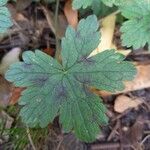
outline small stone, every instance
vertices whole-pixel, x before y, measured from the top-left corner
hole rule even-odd
[[[130,108],[135,108],[139,106],[141,103],[142,105],[142,101],[141,100],[136,98],[137,99],[133,99],[129,97],[122,95],[121,95],[117,97],[115,101],[114,108],[115,111],[119,113],[123,113],[125,111]]]
[[[126,132],[130,129],[129,128],[125,126],[121,129]]]

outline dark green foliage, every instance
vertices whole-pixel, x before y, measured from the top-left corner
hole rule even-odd
[[[124,1],[130,1],[128,0],[73,0],[73,7],[76,9],[80,9],[81,8],[85,9],[86,8],[89,6],[91,6],[94,2],[95,4],[95,1],[103,2],[106,6],[112,7],[114,5],[118,6],[123,4],[121,3],[124,3]]]
[[[36,49],[35,53],[28,51],[23,53],[23,61],[12,65],[6,74],[6,79],[12,82],[17,86],[28,88],[23,92],[19,102],[19,104],[23,106],[20,113],[22,119],[28,126],[33,127],[39,126],[44,127],[54,120],[54,119],[58,114],[63,128],[67,133],[74,129],[75,135],[81,140],[88,142],[94,141],[100,130],[99,126],[105,124],[109,121],[106,116],[106,108],[98,96],[90,92],[89,87],[90,86],[113,92],[124,88],[123,81],[133,79],[136,73],[134,65],[127,61],[123,61],[125,57],[113,50],[108,50],[96,55],[97,56],[89,57],[90,53],[97,47],[100,41],[100,35],[98,31],[99,24],[94,14],[80,21],[76,31],[72,27],[68,27],[65,36],[62,40],[62,50],[61,54],[62,58],[62,65],[58,63],[55,59]]]
[[[6,5],[8,0],[0,0],[0,33],[2,33],[6,32],[8,28],[12,26],[11,16],[9,11],[7,7],[4,5]]]
[[[143,47],[147,44],[148,44],[150,48],[150,1],[148,0],[134,0],[130,1],[127,1],[129,2],[124,5],[123,4],[120,8],[121,11],[123,16],[127,18],[128,20],[124,22],[122,28],[121,26],[122,36],[122,41],[123,45],[129,47],[133,46],[134,49],[137,49]]]

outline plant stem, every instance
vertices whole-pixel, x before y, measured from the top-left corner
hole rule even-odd
[[[26,130],[28,137],[28,138],[33,149],[34,150],[36,150],[35,146],[31,137],[30,131],[28,127],[27,126]]]
[[[56,50],[55,57],[60,63],[60,46],[58,34],[58,14],[59,8],[60,0],[56,0],[56,4],[55,15],[55,28],[56,32],[55,36],[56,40]]]

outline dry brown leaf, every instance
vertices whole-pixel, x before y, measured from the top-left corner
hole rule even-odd
[[[100,31],[101,33],[101,39],[100,43],[96,49],[92,52],[90,56],[96,55],[97,54],[105,50],[113,48],[112,47],[112,43],[114,32],[116,20],[116,14],[114,13],[111,14],[102,19],[101,25],[102,27]]]
[[[8,129],[10,129],[11,128],[14,121],[14,117],[13,119],[10,115],[9,117],[9,113],[8,115],[5,111],[0,111],[0,118],[1,124],[0,124],[2,128],[3,126],[3,130],[0,130],[1,131],[0,142],[0,147],[4,141],[5,142],[9,140],[10,135],[8,131]],[[0,149],[3,150],[2,146]]]
[[[130,127],[128,127],[124,126],[122,131],[121,134],[122,134],[121,137],[122,137],[121,140],[122,144],[125,145],[132,145],[132,149],[135,150],[144,150],[141,145],[140,142],[141,140],[142,142],[143,133],[145,118],[142,117],[142,114],[140,117],[139,115],[136,119],[135,123]]]
[[[22,11],[28,7],[29,7],[32,2],[32,0],[17,0],[16,7],[18,11]]]
[[[9,99],[11,95],[11,87],[10,83],[5,80],[1,75],[0,77],[0,107],[6,107],[9,103]]]
[[[15,63],[15,62],[19,61],[19,56],[21,52],[21,49],[19,48],[13,48],[11,51],[4,56],[0,65],[0,73],[1,75],[5,74],[5,73],[11,64]]]
[[[66,17],[68,22],[72,27],[76,28],[76,27],[78,23],[78,11],[73,9],[72,6],[72,1],[71,0],[67,0],[67,2],[65,4],[64,9],[64,13]]]
[[[11,92],[11,96],[9,100],[10,101],[9,104],[12,105],[16,104],[18,101],[20,97],[22,92],[25,88],[21,88],[13,87]]]
[[[18,21],[30,21],[21,13],[16,13],[16,15],[14,17],[15,20]]]
[[[26,88],[21,88],[13,87],[8,81],[3,78],[5,77],[0,76],[0,107],[5,107],[9,105],[13,105],[17,103],[21,95],[21,92]]]
[[[55,49],[53,49],[49,47],[49,48],[42,49],[44,50],[42,51],[51,56],[54,56],[55,51],[53,50]]]
[[[104,51],[110,49],[116,49],[116,51],[126,56],[132,51],[130,50],[118,50],[116,45],[113,44],[113,40],[115,28],[116,20],[116,12],[115,12],[111,14],[102,19],[101,24],[102,27],[100,31],[101,33],[101,38],[100,43],[96,49],[89,55],[92,56]]]
[[[112,42],[111,48],[117,50],[117,52],[123,54],[123,55],[128,56],[130,54],[132,50],[130,49],[125,49],[127,50],[121,49],[117,49],[116,44],[115,46]]]
[[[139,141],[142,141],[143,133],[144,125],[144,121],[145,121],[141,115],[139,118],[138,116],[138,118],[134,124],[130,129],[130,133],[131,141],[132,144],[136,150],[143,150],[142,147],[142,146]]]
[[[114,110],[119,113],[122,113],[126,110],[130,108],[135,108],[141,104],[143,102],[141,100],[137,99],[133,99],[129,97],[122,95],[121,95],[116,98],[114,106]]]

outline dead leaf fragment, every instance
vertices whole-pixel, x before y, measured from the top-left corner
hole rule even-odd
[[[129,97],[122,95],[121,95],[116,98],[114,106],[114,110],[119,113],[122,113],[126,110],[130,108],[135,108],[139,106],[142,102],[141,100],[137,99],[132,99]]]
[[[67,0],[67,2],[65,4],[64,9],[64,13],[66,17],[68,22],[71,26],[75,28],[77,26],[78,22],[78,13],[76,9],[75,11],[72,7],[72,1],[71,0]]]
[[[1,132],[0,141],[2,137],[2,143],[0,143],[1,145],[3,142],[7,142],[9,139],[10,135],[8,133],[8,128],[9,130],[12,126],[13,121],[14,123],[14,119],[10,116],[4,111],[1,111],[0,114],[0,118],[1,124],[3,128],[3,132]]]
[[[16,7],[18,11],[22,11],[28,7],[29,7],[29,6],[32,2],[32,0],[17,0]]]
[[[11,87],[10,83],[5,80],[1,75],[0,77],[0,107],[6,107],[9,103],[9,99],[11,95],[10,92],[11,94]]]
[[[110,49],[114,49],[119,53],[123,54],[124,56],[128,56],[131,52],[133,50],[129,49],[117,49],[117,46],[112,43],[111,47],[110,48]]]
[[[9,105],[13,105],[17,103],[20,97],[22,92],[25,88],[21,88],[13,87],[11,83],[9,83],[6,79],[5,81],[4,77],[0,76],[0,107],[4,108],[8,106]]]
[[[49,48],[42,49],[44,50],[42,51],[51,56],[54,56],[55,51],[53,50],[55,49],[53,49],[49,47]]]
[[[141,116],[138,116],[138,117],[135,123],[129,128],[125,127],[123,127],[127,129],[126,130],[122,130],[122,141],[123,145],[132,145],[133,149],[136,150],[143,150],[142,146],[140,144],[141,139],[142,141],[144,126],[144,122],[145,120],[143,119],[146,119]]]
[[[95,55],[106,50],[113,49],[117,50],[115,51],[122,54],[126,56],[132,51],[129,49],[126,50],[120,49],[119,50],[115,44],[113,44],[113,39],[115,30],[116,20],[116,12],[115,12],[111,14],[102,19],[100,25],[101,25],[101,29],[100,31],[101,35],[101,39],[99,44],[97,48],[90,54],[90,57]]]
[[[11,96],[9,102],[10,100],[9,104],[12,105],[16,104],[18,101],[20,97],[22,92],[25,88],[21,88],[13,87],[11,92]]]
[[[17,48],[18,47],[14,48],[4,56],[0,65],[0,73],[1,75],[5,74],[5,73],[8,69],[10,65],[14,63],[19,61],[19,56],[21,52],[21,49],[19,47]]]
[[[114,14],[111,14],[102,19],[101,25],[102,27],[100,31],[101,33],[101,39],[100,43],[96,49],[92,52],[90,56],[96,55],[97,54],[101,52],[112,48],[112,44],[114,32],[116,20],[116,14],[112,13]]]

